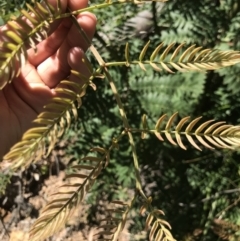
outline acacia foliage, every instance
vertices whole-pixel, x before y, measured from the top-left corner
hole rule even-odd
[[[161,144],[153,136],[143,143],[140,138],[137,145],[146,183],[152,183],[152,188],[145,186],[160,199],[153,200],[156,205],[163,204],[177,240],[187,240],[187,236],[194,240],[222,240],[219,229],[214,220],[220,218],[234,224],[240,224],[239,202],[237,201],[239,197],[239,153],[230,151],[216,151],[210,152],[206,150],[199,152],[189,148],[187,152],[178,149],[165,143]],[[193,44],[198,44],[205,48],[234,49],[239,49],[239,27],[240,5],[239,0],[226,0],[222,1],[200,0],[193,1],[189,0],[174,0],[168,2],[159,12],[156,3],[140,6],[128,6],[107,12],[101,11],[101,21],[106,23],[109,18],[118,20],[99,27],[94,43],[99,46],[102,55],[117,58],[124,49],[124,40],[128,40],[131,44],[131,54],[137,58],[139,51],[148,39],[152,40],[149,49],[160,41]],[[111,70],[111,74],[121,88],[121,96],[124,101],[129,120],[135,127],[139,127],[139,120],[142,114],[146,112],[149,122],[155,123],[156,117],[164,113],[172,114],[177,110],[181,118],[186,115],[197,116],[203,115],[203,120],[213,119],[218,120],[225,120],[230,123],[239,123],[240,114],[239,109],[239,74],[240,66],[238,65],[208,73],[178,73],[174,75],[162,72],[158,73],[147,68],[147,74],[139,70],[137,66],[130,69],[115,68]],[[89,93],[91,101],[80,110],[88,136],[95,135],[102,138],[101,142],[110,142],[113,135],[119,131],[114,128],[119,121],[117,115],[117,110],[112,103],[112,98],[108,91],[104,91],[104,83],[99,83],[100,93],[96,96]],[[103,180],[96,189],[101,188],[107,192],[108,188],[107,183],[112,183],[114,179],[121,185],[125,187],[132,182],[133,178],[129,173],[132,167],[128,165],[128,146],[122,142],[118,154],[112,157],[113,161],[103,176]],[[127,24],[142,11],[147,11],[153,16],[156,9],[156,21],[150,21],[149,31],[142,36],[133,36],[133,29],[137,28],[137,23],[131,25]],[[85,146],[79,140],[79,147],[69,151],[75,154]],[[96,115],[88,112],[87,108],[99,110]],[[237,189],[227,194],[223,191]],[[239,237],[236,231],[234,231],[236,241]],[[226,238],[234,240],[234,234]],[[137,219],[136,224],[141,225],[141,221]],[[89,125],[92,118],[94,124]],[[115,167],[117,172],[111,172]],[[86,137],[86,143],[90,140]],[[220,225],[221,230],[225,229]],[[100,130],[96,126],[101,126]]]
[[[237,200],[238,192],[225,193],[224,191],[235,189],[239,186],[239,172],[237,163],[238,153],[216,151],[210,154],[206,151],[200,154],[193,149],[186,153],[167,144],[161,145],[154,139],[143,142],[139,139],[137,144],[147,190],[154,194],[154,200],[155,204],[161,203],[163,208],[166,212],[178,240],[184,239],[188,236],[193,236],[194,230],[200,230],[195,240],[204,236],[204,240],[211,240],[216,237],[211,228],[213,220],[220,217],[235,223],[239,221],[236,205],[223,213],[221,212]],[[122,41],[128,39],[132,43],[131,56],[137,57],[141,48],[149,38],[152,42],[152,51],[163,39],[166,43],[177,42],[198,43],[204,47],[218,47],[223,48],[232,43],[236,47],[236,30],[237,18],[236,8],[237,1],[204,1],[197,1],[194,5],[191,1],[170,1],[162,10],[161,17],[151,21],[150,27],[142,34],[131,35],[132,28],[137,26],[125,23],[130,19],[134,18],[136,13],[143,10],[138,7],[130,5],[123,7],[101,12],[100,26],[96,38],[103,56],[109,56],[116,60],[124,50],[125,46]],[[234,86],[238,66],[232,71],[224,70],[209,74],[180,74],[173,76],[167,73],[148,72],[148,77],[142,77],[139,70],[115,67],[111,70],[111,74],[121,91],[121,96],[125,104],[129,119],[133,127],[139,127],[140,120],[143,113],[147,114],[150,120],[155,120],[156,116],[166,112],[171,114],[177,110],[182,117],[187,113],[193,116],[203,115],[207,119],[214,117],[235,123],[239,117],[235,115],[237,107],[236,101],[238,92]],[[97,93],[87,92],[88,97],[80,112],[83,122],[75,128],[84,130],[83,139],[78,139],[76,145],[68,145],[68,152],[78,158],[83,153],[89,142],[93,145],[108,145],[119,131],[115,127],[121,125],[111,94],[105,84],[99,80]],[[129,163],[129,146],[122,142],[120,148],[113,158],[109,167],[95,187],[96,191],[100,188],[107,193],[108,198],[112,195],[109,191],[113,182],[117,180],[117,186],[130,187],[134,177],[130,175],[132,167]],[[158,8],[157,4],[143,6],[153,17]],[[117,27],[103,24],[114,18],[118,20],[110,23],[118,22]],[[197,162],[189,164],[181,161],[197,158]],[[102,193],[95,192],[90,198],[94,199]],[[75,136],[74,127],[69,132],[69,136]],[[124,34],[119,37],[122,28]],[[233,97],[231,90],[236,90]],[[153,183],[152,188],[146,184]],[[219,16],[225,16],[222,20]],[[140,219],[137,224],[141,225]],[[119,196],[124,194],[120,192]]]

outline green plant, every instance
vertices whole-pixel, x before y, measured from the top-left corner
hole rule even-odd
[[[85,59],[86,65],[91,75],[90,79],[75,71],[71,72],[78,77],[85,80],[85,84],[82,86],[64,79],[55,91],[60,94],[45,106],[45,111],[34,121],[38,126],[26,132],[23,137],[21,142],[17,143],[3,159],[11,162],[11,169],[26,167],[39,157],[46,154],[45,147],[48,147],[47,154],[49,154],[58,140],[70,126],[72,119],[77,117],[76,102],[78,107],[82,107],[82,97],[86,94],[88,86],[96,87],[95,78],[106,78],[115,97],[124,127],[122,129],[119,124],[114,127],[120,134],[114,137],[108,147],[95,147],[91,150],[96,151],[96,155],[88,155],[82,158],[77,164],[72,166],[72,173],[65,177],[72,182],[62,186],[63,190],[67,187],[68,191],[64,190],[56,193],[57,198],[50,202],[43,212],[43,217],[36,222],[31,231],[32,237],[38,240],[57,231],[66,220],[72,209],[82,201],[85,195],[103,169],[107,167],[110,161],[110,154],[120,145],[123,138],[128,137],[129,142],[133,156],[136,183],[135,194],[130,204],[126,205],[123,201],[115,202],[124,208],[122,217],[118,218],[119,224],[112,225],[108,224],[102,227],[108,230],[99,234],[113,235],[110,240],[115,240],[117,234],[126,220],[129,211],[136,199],[142,204],[141,213],[148,212],[148,216],[145,228],[149,228],[153,220],[155,220],[151,227],[150,238],[157,240],[174,240],[168,230],[168,223],[157,216],[164,213],[160,210],[155,210],[152,204],[152,198],[146,196],[142,188],[136,144],[133,139],[133,134],[140,133],[143,139],[150,134],[155,134],[162,142],[163,134],[170,143],[185,149],[187,144],[183,143],[181,136],[185,135],[188,141],[194,148],[201,149],[200,145],[212,149],[216,147],[234,149],[239,146],[239,127],[221,122],[206,121],[197,126],[200,117],[190,121],[190,117],[179,118],[175,128],[174,120],[178,117],[176,113],[170,116],[162,129],[166,114],[157,119],[148,121],[146,115],[142,116],[141,127],[130,124],[126,115],[125,107],[122,103],[121,97],[116,87],[115,78],[109,69],[116,67],[132,67],[132,71],[137,72],[136,65],[144,71],[165,71],[169,73],[190,71],[201,71],[217,69],[239,63],[239,53],[235,51],[225,51],[205,49],[193,45],[185,49],[184,44],[169,44],[166,48],[162,43],[153,49],[149,41],[142,49],[137,57],[131,53],[130,43],[124,47],[125,57],[116,62],[105,62],[93,45],[89,47],[97,62],[96,66]],[[21,11],[30,21],[34,25],[25,32],[20,31],[13,22],[9,22],[14,30],[5,32],[5,37],[9,40],[4,43],[6,48],[1,57],[0,70],[4,80],[1,84],[2,88],[18,74],[19,70],[13,69],[17,60],[22,66],[26,57],[26,49],[28,44],[37,48],[36,43],[47,37],[47,29],[48,23],[70,15],[75,24],[74,15],[83,11],[99,11],[113,5],[117,6],[126,3],[132,3],[136,1],[122,1],[110,1],[81,10],[62,14],[60,4],[57,11],[47,4],[45,9],[36,3],[35,10],[28,5],[29,11],[36,11],[38,18],[32,19],[27,12]],[[148,99],[154,103],[147,102],[148,97],[144,94],[143,99],[144,104],[143,110],[149,109],[150,114],[155,112],[157,100],[161,103],[168,100],[168,95],[160,102],[158,96],[151,95]],[[139,73],[131,83],[134,90],[138,91],[142,87],[146,89],[148,84]],[[171,95],[174,86],[170,84],[169,95]],[[113,227],[117,227],[116,232],[109,232]],[[79,30],[84,37],[85,35],[79,25]],[[173,113],[176,107],[169,107]],[[21,25],[21,21],[19,17],[16,21]],[[158,81],[157,73],[153,81]],[[199,94],[193,90],[194,95],[199,96]],[[141,80],[145,83],[146,87],[141,84]],[[189,93],[188,88],[184,93]],[[114,216],[115,211],[111,211]]]

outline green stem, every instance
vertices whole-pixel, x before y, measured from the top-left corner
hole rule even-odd
[[[104,60],[102,58],[98,52],[92,44],[88,37],[77,21],[76,17],[72,15],[71,14],[71,19],[73,23],[77,28],[79,32],[82,36],[84,39],[84,40],[88,45],[90,50],[98,62],[100,66],[100,69],[102,69],[105,64]]]
[[[132,0],[127,0],[125,1],[119,1],[115,2],[109,1],[106,2],[101,4],[97,4],[92,6],[77,10],[61,14],[54,19],[54,20],[59,19],[65,18],[69,17],[73,15],[77,15],[83,12],[92,12],[97,9],[100,9],[108,7],[108,6],[112,6],[121,4],[130,3],[134,3],[134,1]]]
[[[107,78],[109,82],[110,86],[112,90],[117,103],[119,107],[120,114],[122,118],[124,126],[127,132],[130,128],[127,118],[125,113],[124,108],[119,95],[118,92],[118,91],[108,70],[105,66],[103,70],[104,71]]]
[[[229,137],[230,138],[235,138],[233,137],[239,138],[240,136],[240,135],[236,135],[235,133],[231,134],[225,134],[225,135],[209,133],[197,133],[193,131],[189,132],[184,131],[180,131],[169,129],[165,129],[161,130],[158,130],[157,132],[160,133],[164,134],[167,133],[174,135],[178,134],[181,135],[197,136],[204,137],[206,136],[211,137],[220,137],[225,138]],[[152,134],[157,133],[155,129],[143,129],[131,128],[129,131],[132,133],[140,133],[144,132],[145,133]]]
[[[116,87],[111,76],[106,67],[106,64],[96,49],[91,43],[87,36],[81,27],[78,23],[76,19],[72,14],[71,18],[73,22],[76,26],[86,42],[90,46],[89,48],[92,53],[98,62],[100,66],[104,72],[109,82],[109,83],[114,95],[119,108],[120,114],[122,118],[123,124],[125,129],[122,134],[121,137],[127,133],[128,135],[130,144],[132,149],[136,179],[136,188],[140,194],[143,198],[147,199],[142,189],[140,174],[140,172],[137,155],[136,149],[134,141],[132,134],[129,130],[130,130],[130,125],[129,125],[125,111]],[[120,2],[116,2],[114,3],[118,3]]]
[[[137,198],[137,194],[135,194],[131,201],[129,205],[127,205],[127,208],[122,215],[122,217],[121,221],[118,226],[119,227],[121,228],[119,229],[120,228],[116,228],[116,231],[114,233],[112,239],[111,237],[111,241],[117,241],[119,236],[119,234],[123,229],[126,223],[128,216],[129,213],[131,209],[132,209],[135,202]]]
[[[108,67],[117,66],[126,66],[127,64],[127,62],[125,61],[122,61],[118,62],[109,62],[104,64]],[[138,64],[136,63],[130,62],[130,64]]]
[[[142,189],[140,174],[140,172],[137,155],[136,148],[132,134],[129,130],[130,130],[130,126],[128,122],[126,114],[121,100],[117,89],[115,85],[111,76],[106,67],[104,67],[103,70],[105,73],[106,77],[108,80],[113,93],[119,108],[120,113],[123,123],[126,132],[127,132],[132,151],[134,163],[134,167],[136,178],[136,188],[139,193],[146,199],[147,199]]]

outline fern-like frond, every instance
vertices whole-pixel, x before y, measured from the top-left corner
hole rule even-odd
[[[157,241],[176,241],[169,230],[171,227],[169,223],[165,220],[164,220],[158,217],[160,216],[164,216],[165,215],[163,211],[159,209],[153,209],[151,205],[152,199],[152,197],[148,197],[144,202],[140,209],[140,214],[143,215],[148,211],[146,210],[150,210],[146,220],[145,227],[146,232],[150,229],[149,236],[149,240],[152,241],[152,240]]]
[[[0,89],[4,88],[5,85],[13,80],[13,78],[19,75],[21,67],[23,66],[27,58],[27,48],[30,47],[34,48],[36,51],[36,44],[42,41],[47,38],[49,26],[49,22],[56,16],[61,12],[61,7],[60,0],[57,0],[58,6],[57,10],[49,4],[47,0],[43,0],[42,4],[36,2],[34,7],[28,4],[27,5],[28,10],[21,10],[22,15],[15,19],[7,22],[6,29],[1,32],[3,42],[0,42]]]
[[[142,119],[142,124],[143,128],[141,132],[142,132],[142,138],[145,138],[146,133],[154,133],[159,140],[164,141],[162,135],[164,135],[171,144],[180,146],[181,148],[186,150],[186,148],[182,141],[182,136],[185,136],[191,145],[197,149],[202,150],[193,138],[194,137],[205,147],[212,149],[214,149],[214,147],[223,148],[235,149],[240,147],[240,126],[229,125],[224,122],[214,122],[214,120],[210,120],[205,122],[195,127],[202,117],[198,117],[193,120],[184,128],[182,127],[190,120],[189,116],[182,118],[175,127],[173,124],[177,116],[177,112],[168,119],[165,125],[165,128],[161,128],[161,126],[165,120],[167,116],[165,114],[159,118],[155,126],[154,130],[148,130],[147,119],[144,115]],[[172,138],[175,137],[175,140]]]
[[[85,93],[86,89],[89,84],[88,79],[77,72],[73,71],[71,72],[80,78],[85,80],[85,84],[83,86],[77,83],[67,80],[63,80],[55,90],[57,97],[55,97],[44,107],[44,111],[38,115],[38,116],[33,122],[36,123],[36,127],[32,128],[25,132],[23,136],[21,141],[14,145],[10,150],[3,158],[3,160],[11,163],[11,168],[14,169],[21,167],[23,168],[27,166],[40,157],[49,154],[58,140],[70,126],[71,121],[73,116],[77,120],[77,110],[81,105],[81,98]],[[45,149],[48,144],[48,150]],[[77,106],[76,108],[75,102],[77,102]]]
[[[97,177],[106,164],[109,160],[109,152],[102,148],[94,148],[91,150],[97,153],[97,156],[87,156],[81,159],[80,165],[74,165],[71,169],[73,170],[72,174],[66,175],[66,184],[59,187],[57,192],[53,194],[54,199],[48,203],[46,207],[43,210],[40,217],[36,221],[33,225],[30,231],[30,241],[38,241],[43,240],[52,235],[62,228],[74,210],[80,203],[84,199],[85,195],[93,185]]]
[[[145,229],[148,230],[150,229],[149,238],[150,241],[172,241],[176,241],[169,230],[171,228],[170,224],[166,221],[157,217],[160,215],[164,215],[163,211],[159,210],[153,210],[152,212],[148,214],[145,225]],[[168,229],[166,228],[167,226],[168,228]]]
[[[130,210],[130,205],[121,201],[113,201],[110,203],[118,205],[116,208],[110,208],[106,209],[106,211],[109,215],[104,219],[101,220],[101,226],[98,228],[104,230],[99,232],[95,235],[101,235],[106,236],[106,238],[100,239],[97,240],[100,241],[117,241],[119,236],[125,225],[127,218],[127,216]]]
[[[196,47],[194,44],[186,49],[183,48],[185,44],[181,44],[177,46],[173,43],[165,48],[163,48],[164,43],[162,43],[151,53],[150,58],[145,59],[150,42],[148,42],[143,48],[140,53],[138,60],[133,60],[129,57],[131,56],[129,44],[126,44],[125,53],[125,62],[118,62],[106,63],[106,66],[111,66],[123,64],[127,66],[135,65],[139,65],[141,69],[145,71],[145,65],[151,65],[154,70],[159,71],[164,70],[171,73],[174,73],[174,70],[182,72],[191,71],[196,71],[213,70],[232,65],[236,64],[240,62],[240,52],[231,50],[225,51],[216,50],[208,49],[202,49],[202,47]]]

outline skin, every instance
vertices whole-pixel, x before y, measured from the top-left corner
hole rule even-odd
[[[20,76],[14,79],[12,83],[5,86],[3,90],[0,90],[0,159],[9,151],[10,147],[20,140],[24,132],[32,126],[32,122],[43,109],[43,107],[55,94],[54,89],[62,79],[66,79],[69,75],[69,79],[73,81],[80,81],[70,74],[70,68],[86,74],[87,70],[81,62],[81,60],[84,56],[84,52],[88,47],[75,26],[74,27],[70,19],[64,19],[53,23],[50,28],[50,36],[45,40],[37,45],[37,53],[34,53],[33,49],[28,49],[28,58],[26,66],[22,68]],[[85,12],[75,17],[78,21],[90,40],[91,40],[94,34],[97,20],[93,14]],[[88,0],[61,0],[64,11],[68,8],[75,10],[87,7]],[[0,28],[0,44],[3,30],[7,29],[7,25]],[[48,0],[52,5],[56,5],[56,0]]]

